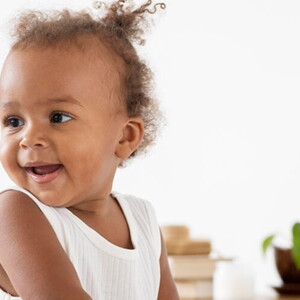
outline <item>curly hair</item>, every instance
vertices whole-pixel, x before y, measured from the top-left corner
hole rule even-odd
[[[146,64],[138,55],[134,45],[135,43],[141,45],[145,43],[143,36],[145,30],[148,26],[147,15],[155,13],[158,5],[162,9],[166,8],[164,3],[156,3],[153,7],[151,0],[135,9],[124,0],[119,0],[109,4],[98,1],[94,3],[94,8],[98,9],[99,14],[95,14],[90,10],[85,10],[77,12],[66,9],[59,11],[26,11],[13,20],[14,24],[11,34],[13,38],[12,49],[25,49],[32,45],[40,47],[52,47],[63,44],[76,44],[77,38],[90,35],[96,36],[101,42],[105,43],[114,54],[119,56],[123,60],[125,67],[125,71],[122,77],[126,110],[129,117],[141,117],[145,125],[145,130],[143,139],[138,148],[131,154],[130,158],[147,151],[149,146],[153,144],[157,135],[162,119],[162,115],[160,111],[156,100],[152,96],[152,72]],[[120,166],[125,166],[123,161]],[[100,12],[105,12],[101,16]]]

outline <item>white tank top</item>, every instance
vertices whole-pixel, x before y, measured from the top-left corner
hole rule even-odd
[[[160,234],[158,225],[154,211],[151,204],[147,201],[139,199],[133,196],[113,193],[121,207],[126,218],[129,228],[132,242],[134,249],[127,249],[119,247],[111,243],[82,221],[70,211],[65,208],[57,208],[48,206],[42,203],[29,192],[16,186],[8,189],[21,191],[30,197],[38,206],[49,221],[55,232],[59,241],[75,267],[83,288],[94,300],[156,300],[158,296],[159,285],[160,281],[160,270],[159,261],[161,250]],[[0,289],[0,300],[7,300],[22,299],[19,297],[14,297]]]

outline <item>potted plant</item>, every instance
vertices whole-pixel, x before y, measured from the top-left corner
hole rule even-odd
[[[286,249],[278,247],[273,244],[274,239],[278,234],[273,234],[265,238],[262,243],[262,250],[265,254],[267,250],[272,244],[275,251],[275,261],[277,269],[282,280],[284,284],[300,284],[300,223],[297,222],[293,224],[291,233],[292,241],[290,249]]]

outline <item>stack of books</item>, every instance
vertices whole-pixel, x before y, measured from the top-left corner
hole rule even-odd
[[[175,281],[180,298],[185,300],[192,299],[208,299],[213,297],[213,277],[216,267],[217,262],[224,259],[213,257],[211,253],[211,241],[204,239],[191,239],[189,229],[187,226],[175,225],[170,226],[162,226],[162,232],[165,242],[167,250],[171,272]]]

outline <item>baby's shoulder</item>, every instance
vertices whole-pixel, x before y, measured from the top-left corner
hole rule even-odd
[[[21,215],[29,214],[29,215],[33,213],[39,212],[39,210],[37,206],[28,195],[18,190],[13,190],[10,189],[0,192],[0,217],[1,221],[5,220],[7,218],[13,217],[21,212],[23,213]]]
[[[18,190],[7,190],[0,192],[0,234],[7,237],[19,234],[21,231],[26,230],[30,231],[30,235],[34,233],[35,229],[39,229],[43,227],[48,228],[48,223],[44,215],[36,203],[32,199],[29,195]]]
[[[11,281],[16,286],[16,290],[22,295],[22,299],[29,299],[32,295],[36,295],[35,299],[41,299],[45,295],[53,295],[53,285],[57,288],[56,292],[62,293],[65,292],[66,287],[70,287],[77,290],[78,282],[78,278],[74,268],[67,256],[54,231],[47,219],[37,204],[30,195],[18,190],[6,190],[0,193],[0,262]],[[15,294],[14,287],[8,283],[5,287]],[[56,274],[64,274],[63,278]],[[52,296],[57,299],[63,298]],[[37,276],[42,273],[44,276]],[[47,284],[51,281],[51,285]]]
[[[43,214],[47,219],[54,214],[55,214],[55,210],[59,209],[59,208],[47,205],[30,192],[23,188],[16,185],[0,190],[0,206],[0,211],[3,207],[3,211],[5,211],[6,206],[12,207],[17,206],[20,210],[25,205],[24,209],[28,209],[32,208],[36,211]]]
[[[0,261],[5,251],[9,251],[13,245],[17,245],[20,247],[35,243],[36,236],[40,235],[47,240],[47,236],[52,234],[52,230],[47,220],[39,208],[29,195],[17,190],[7,190],[0,192],[0,245],[1,243],[0,252]],[[43,230],[43,236],[41,233]]]

